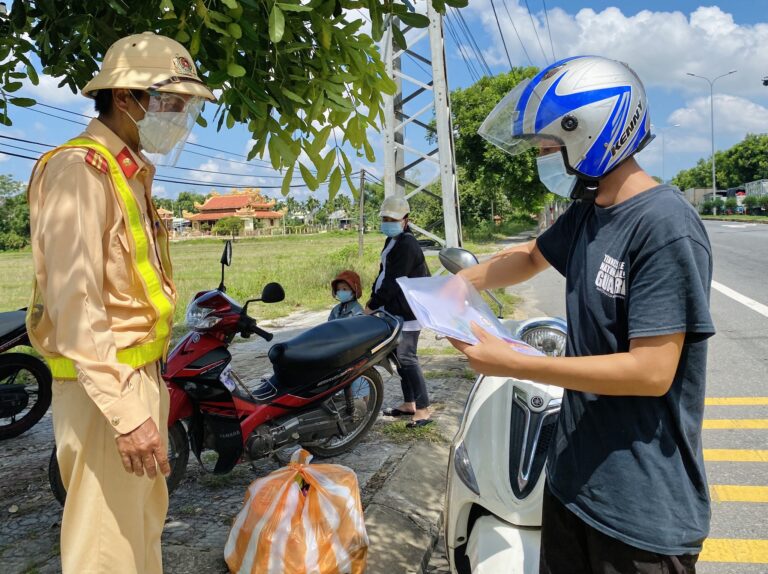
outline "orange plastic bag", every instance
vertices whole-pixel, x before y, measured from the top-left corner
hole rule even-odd
[[[366,566],[368,544],[357,478],[352,470],[341,465],[324,464],[310,465],[311,455],[303,449],[294,453],[289,465],[253,482],[248,488],[243,507],[235,519],[225,549],[225,559],[231,572],[239,574],[364,574]]]

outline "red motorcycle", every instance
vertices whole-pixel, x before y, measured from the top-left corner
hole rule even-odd
[[[256,321],[248,315],[248,304],[255,302],[273,303],[284,300],[284,289],[277,283],[266,284],[259,298],[246,301],[242,307],[225,293],[224,267],[230,265],[232,248],[228,240],[222,256],[222,278],[218,289],[197,293],[187,309],[186,320],[190,331],[171,351],[162,374],[170,392],[170,409],[168,422],[170,475],[167,480],[169,492],[184,478],[190,448],[203,466],[216,474],[228,473],[241,460],[255,460],[273,455],[282,448],[300,445],[319,457],[334,456],[349,450],[366,435],[375,421],[382,404],[383,386],[381,376],[374,367],[378,365],[392,372],[402,323],[399,319],[384,312],[323,323],[285,342],[273,345],[268,354],[275,374],[246,385],[232,368],[229,346],[237,334],[246,338],[256,334],[269,342],[274,336],[258,327]],[[50,460],[49,475],[53,492],[62,504],[66,493],[60,480],[55,450]]]

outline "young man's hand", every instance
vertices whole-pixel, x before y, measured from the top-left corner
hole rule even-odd
[[[513,350],[508,343],[486,331],[473,322],[471,326],[472,331],[478,339],[478,343],[474,345],[453,339],[448,339],[454,347],[468,357],[471,368],[479,374],[491,376],[514,376],[517,367],[521,365],[526,356]]]
[[[129,473],[133,473],[140,477],[146,473],[150,479],[155,479],[158,467],[164,476],[170,476],[170,468],[167,457],[167,447],[163,443],[161,436],[153,419],[149,417],[145,422],[131,432],[117,437],[116,442],[125,470]]]

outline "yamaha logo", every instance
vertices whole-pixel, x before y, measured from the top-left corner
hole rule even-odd
[[[542,397],[537,395],[535,396],[534,396],[530,399],[530,403],[533,408],[540,408],[544,405],[544,401]]]

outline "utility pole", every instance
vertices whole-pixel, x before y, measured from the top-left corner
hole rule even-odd
[[[364,206],[365,184],[365,169],[360,169],[359,203],[358,201],[359,209],[359,217],[358,240],[358,257],[362,259],[364,248]]]

